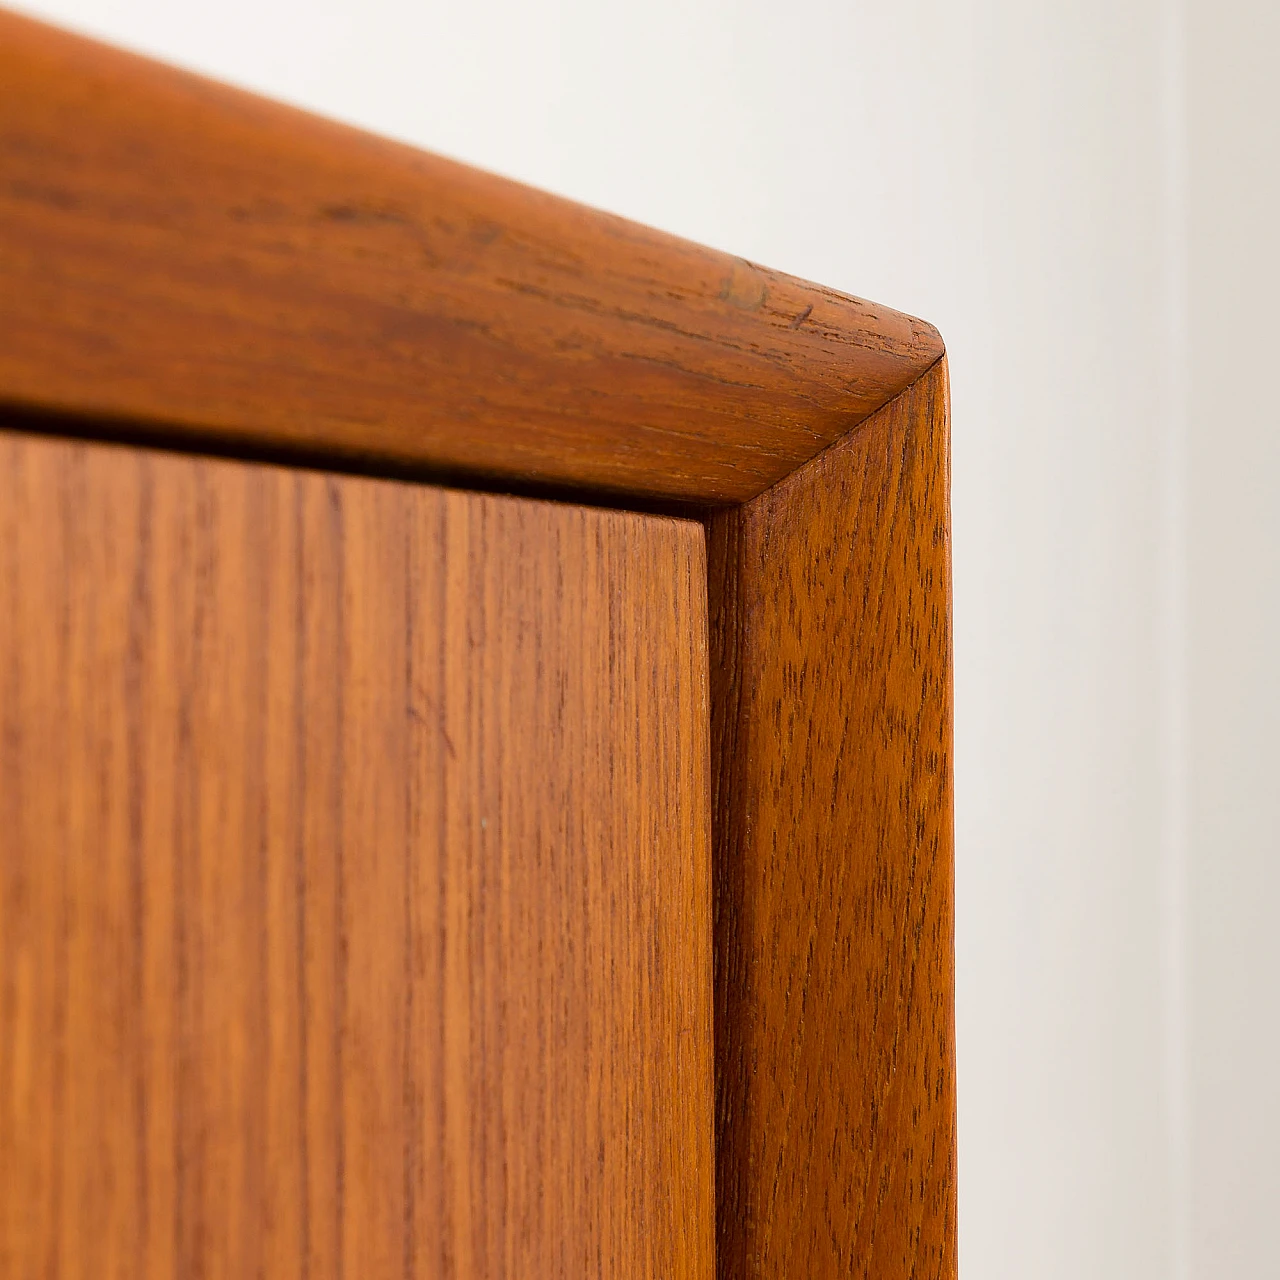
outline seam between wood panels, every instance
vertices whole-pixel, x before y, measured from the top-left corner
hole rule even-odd
[[[399,483],[662,516],[708,521],[717,513],[748,506],[789,481],[796,474],[857,434],[902,396],[907,395],[947,357],[945,351],[913,381],[856,424],[760,492],[740,502],[727,503],[694,496],[689,499],[662,499],[627,491],[603,491],[586,485],[580,489],[571,484],[511,481],[496,477],[421,464],[399,464],[387,459],[365,458],[292,448],[257,446],[215,435],[166,435],[166,427],[123,419],[84,418],[0,404],[0,431],[90,442],[104,446],[212,458],[297,471],[359,476]]]
[[[948,358],[945,349],[930,365],[920,371],[916,378],[851,427],[848,431],[831,441],[815,454],[801,462],[766,488],[739,503],[725,504],[707,508],[707,519],[724,510],[745,508],[773,494],[781,487],[793,481],[794,477],[806,468],[817,463],[833,450],[847,445],[850,440],[866,429],[872,428],[879,416],[888,412],[898,401],[914,392],[921,382],[932,375]]]

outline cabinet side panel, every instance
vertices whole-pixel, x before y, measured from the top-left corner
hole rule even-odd
[[[701,528],[688,522],[13,435],[0,439],[0,1275],[17,1278],[259,1275],[441,1277],[572,1275],[710,1277],[712,1264],[711,975],[704,544]]]
[[[713,519],[710,534],[715,853],[718,1251],[720,1276],[943,1278],[955,1273],[953,941],[948,423],[946,365],[942,362],[853,434],[754,502]]]

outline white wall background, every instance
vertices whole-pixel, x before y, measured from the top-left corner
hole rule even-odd
[[[973,1280],[1191,1280],[1280,1275],[1280,1236],[1273,1230],[1280,1131],[1280,945],[1273,922],[1280,885],[1280,430],[1276,402],[1280,121],[1280,6],[1268,0],[648,0],[643,4],[585,0],[219,0],[24,0],[28,11],[929,318],[949,342],[954,396],[961,1268]]]
[[[1280,1276],[1280,1241],[1274,1226],[1280,1181],[1280,921],[1275,913],[1280,900],[1280,409],[1274,392],[1280,344],[1280,5],[1273,0],[1219,0],[1194,5],[1188,31],[1188,253],[1189,419],[1186,522],[1188,627],[1189,835],[1187,950],[1192,1223],[1191,1251],[1195,1277]]]

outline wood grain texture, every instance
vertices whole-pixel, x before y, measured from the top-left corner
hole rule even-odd
[[[889,310],[19,18],[0,13],[0,406],[116,422],[163,440],[193,440],[473,477],[711,503],[742,501],[766,489],[901,391],[943,352],[933,327]]]
[[[711,991],[703,532],[688,522],[0,434],[0,1275],[7,1277],[352,1277],[711,1276]]]
[[[934,1280],[955,1275],[949,484],[946,361],[942,362],[858,430],[755,501],[715,517],[710,528],[715,864],[718,1266],[723,1279],[860,1276],[886,1280]]]

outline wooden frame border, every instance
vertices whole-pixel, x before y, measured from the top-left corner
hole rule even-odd
[[[887,1280],[955,1275],[948,392],[942,341],[930,326],[894,312],[23,19],[0,13],[0,412],[24,425],[540,492],[645,509],[659,501],[702,513],[708,529],[713,711],[716,979],[718,1271],[722,1277],[866,1274]]]

